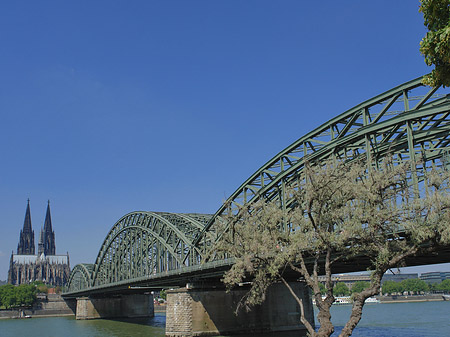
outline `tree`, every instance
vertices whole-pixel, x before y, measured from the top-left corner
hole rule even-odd
[[[8,284],[0,287],[0,305],[2,305],[7,309],[12,307],[21,306],[31,306],[36,300],[36,287],[33,285],[26,285],[26,284],[15,286]]]
[[[2,285],[0,292],[0,296],[1,304],[7,309],[8,309],[16,305],[16,297],[15,288],[12,284],[8,284],[3,286]]]
[[[420,44],[420,52],[425,56],[425,63],[429,66],[435,65],[435,69],[428,75],[424,77],[423,83],[434,87],[442,85],[447,87],[450,86],[450,0],[422,0],[419,11],[423,13],[425,26],[429,29],[426,35],[422,40]]]
[[[422,280],[418,279],[406,279],[402,281],[401,280],[401,285],[404,290],[410,292],[415,293],[419,293],[424,292],[429,290],[429,288],[426,282]]]
[[[325,285],[323,283],[319,283],[319,285],[320,291],[322,295],[325,295],[327,290],[326,289]]]
[[[40,281],[35,281],[31,284],[33,284],[37,290],[38,293],[48,293],[48,287],[44,282]]]
[[[329,336],[335,331],[331,319],[330,308],[335,300],[331,276],[336,265],[343,260],[366,256],[369,260],[372,271],[370,286],[354,295],[351,316],[339,336],[349,336],[360,320],[365,300],[379,293],[383,274],[389,269],[400,266],[407,258],[425,250],[437,249],[441,245],[450,243],[450,223],[449,172],[433,169],[426,172],[426,188],[419,199],[417,188],[411,181],[410,164],[395,164],[388,159],[376,169],[357,162],[352,164],[331,161],[321,166],[306,165],[304,172],[283,196],[286,207],[280,207],[280,198],[257,201],[250,205],[242,205],[236,213],[230,212],[217,220],[217,242],[212,256],[233,256],[236,262],[225,275],[224,283],[230,288],[244,281],[251,281],[251,288],[239,305],[247,308],[264,301],[266,289],[275,282],[283,282],[300,306],[300,319],[311,336]],[[320,324],[318,331],[305,319],[303,301],[295,295],[286,278],[286,270],[295,271],[311,290],[318,308],[317,320]],[[319,273],[324,273],[326,293],[323,299],[319,279]]]
[[[385,281],[382,286],[382,293],[385,295],[397,293],[403,293],[404,289],[401,283],[402,282],[390,281]]]
[[[159,294],[159,297],[163,299],[164,300],[168,299],[167,298],[167,293],[165,289],[162,289]]]
[[[437,290],[442,291],[446,293],[450,293],[450,279],[446,279],[436,286]]]
[[[370,284],[369,282],[365,281],[358,281],[354,283],[351,289],[352,294],[359,293],[368,288],[369,288]]]
[[[337,282],[333,289],[333,293],[338,296],[346,296],[350,295],[350,291],[346,284],[342,282]]]

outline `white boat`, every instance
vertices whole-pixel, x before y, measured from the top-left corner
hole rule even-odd
[[[353,302],[352,298],[349,296],[339,296],[335,298],[335,303],[334,301],[333,305],[343,305],[352,304]],[[375,297],[370,297],[365,300],[365,304],[376,304],[381,302]],[[316,302],[314,298],[313,297],[312,301],[315,306],[316,304]],[[323,296],[322,299],[325,299],[325,296]],[[450,296],[449,299],[450,301]]]
[[[378,299],[374,297],[370,297],[366,299],[365,302],[367,304],[369,304],[380,303],[380,299],[379,301]]]
[[[335,298],[335,303],[334,301],[333,305],[339,305],[352,304],[352,300],[350,296],[340,296]]]

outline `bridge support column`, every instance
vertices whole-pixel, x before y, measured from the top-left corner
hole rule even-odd
[[[166,337],[175,337],[233,335],[266,334],[272,336],[301,336],[306,335],[306,329],[300,321],[300,307],[283,284],[277,284],[269,288],[265,302],[261,305],[254,307],[249,313],[242,309],[236,316],[234,312],[237,304],[245,293],[245,289],[240,289],[227,292],[223,289],[191,289],[183,288],[167,292],[166,324]],[[308,288],[302,283],[296,282],[291,284],[299,297],[303,299],[307,319],[314,324],[313,308]]]
[[[104,298],[93,298],[85,297],[77,298],[76,315],[76,319],[80,320],[85,319],[112,318],[116,318],[125,317],[129,318],[144,317],[153,317],[154,315],[153,296],[145,294],[133,294],[129,295],[121,295],[116,297]]]

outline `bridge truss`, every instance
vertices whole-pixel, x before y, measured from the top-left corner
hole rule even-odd
[[[213,215],[136,212],[125,215],[113,227],[104,241],[94,265],[78,265],[73,269],[69,283],[69,293],[76,293],[82,289],[107,287],[122,282],[132,283],[136,279],[154,278],[175,271],[182,274],[201,264],[219,236],[215,229],[215,222],[218,217],[231,213],[235,215],[240,206],[254,202],[262,198],[268,201],[278,199],[282,208],[290,204],[286,197],[286,187],[295,185],[300,180],[306,163],[320,163],[334,157],[344,161],[362,158],[376,168],[388,155],[395,163],[409,161],[411,168],[411,183],[419,187],[431,165],[440,166],[450,164],[450,96],[442,89],[424,87],[420,78],[403,84],[364,102],[341,114],[302,137],[271,159],[242,184]]]

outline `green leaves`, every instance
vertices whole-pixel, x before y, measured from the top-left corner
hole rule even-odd
[[[334,295],[339,296],[348,296],[350,295],[350,291],[346,284],[342,282],[337,282],[333,289],[333,291]]]
[[[36,298],[36,287],[33,285],[25,285],[14,286],[10,284],[6,284],[8,285],[0,286],[0,305],[4,306],[5,308],[9,308],[17,306],[30,306],[35,302]]]
[[[382,291],[384,295],[393,294],[401,294],[404,292],[421,293],[429,290],[429,286],[425,281],[418,279],[406,279],[400,282],[390,281],[385,281],[382,287]]]
[[[446,87],[450,86],[450,0],[421,0],[421,4],[419,11],[423,13],[424,17],[424,24],[429,30],[420,43],[420,52],[425,56],[425,63],[429,66],[435,65],[435,69],[429,74],[424,77],[423,84],[435,87],[442,85]]]
[[[388,157],[384,163],[379,163],[378,168],[368,167],[362,162],[345,163],[334,160],[318,166],[306,165],[303,175],[292,180],[295,184],[287,185],[282,197],[277,195],[270,200],[261,199],[253,204],[240,206],[237,213],[227,215],[216,222],[218,240],[214,254],[235,257],[235,265],[225,274],[223,282],[230,288],[241,283],[250,284],[250,290],[240,303],[248,309],[253,305],[262,303],[265,299],[265,292],[270,285],[283,279],[285,272],[294,273],[311,288],[319,311],[318,318],[322,331],[317,333],[324,335],[332,330],[329,310],[335,295],[348,295],[349,291],[341,284],[333,285],[331,279],[336,263],[352,259],[366,258],[371,262],[372,275],[370,284],[355,285],[352,313],[345,330],[348,335],[360,319],[365,299],[379,292],[382,276],[389,269],[399,266],[422,249],[437,249],[439,245],[450,244],[450,172],[433,168],[424,168],[420,199],[411,182],[411,163],[394,163]],[[317,278],[325,274],[325,299],[321,298],[324,290]]]
[[[370,283],[366,281],[358,281],[354,283],[351,289],[352,294],[359,293],[366,289],[370,287]]]

